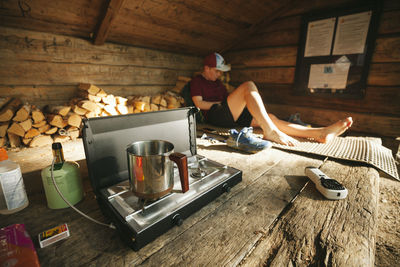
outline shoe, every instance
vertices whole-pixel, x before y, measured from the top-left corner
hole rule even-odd
[[[228,138],[226,142],[228,146],[237,149],[247,152],[251,153],[255,153],[268,148],[272,147],[272,143],[266,140],[256,137],[253,133],[253,127],[245,127],[239,132],[235,129],[230,129],[229,132],[230,136]]]
[[[290,115],[290,118],[289,116],[288,122],[290,122],[298,124],[303,126],[308,127],[310,128],[311,126],[312,125],[302,122],[300,118],[300,114],[299,113],[295,113],[295,114]]]

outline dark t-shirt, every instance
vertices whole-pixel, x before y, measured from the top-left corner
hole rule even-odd
[[[221,102],[228,97],[228,93],[226,88],[220,80],[212,81],[206,80],[202,75],[198,75],[192,79],[190,83],[190,87],[191,97],[196,96],[202,96],[204,101],[215,102]],[[205,117],[207,117],[207,110],[202,110]]]

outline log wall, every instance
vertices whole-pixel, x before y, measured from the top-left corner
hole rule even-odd
[[[356,119],[353,127],[354,131],[382,136],[397,137],[400,133],[400,1],[385,0],[380,20],[378,35],[367,82],[366,94],[363,99],[351,99],[315,96],[295,96],[293,91],[297,53],[301,24],[301,16],[311,9],[326,9],[328,4],[338,6],[340,1],[331,2],[317,1],[308,5],[300,4],[288,13],[264,27],[252,37],[230,52],[226,54],[226,60],[232,64],[232,81],[238,84],[247,80],[253,80],[257,84],[269,111],[281,118],[286,118],[292,113],[300,112],[302,120],[315,125],[325,125],[349,115]]]
[[[104,89],[107,93],[122,96],[146,94],[151,95],[173,88],[177,81],[178,76],[191,76],[194,71],[198,71],[201,67],[202,59],[198,57],[109,43],[101,46],[95,46],[90,41],[79,38],[14,28],[0,27],[0,89],[0,96],[19,96],[22,101],[41,106],[48,104],[63,104],[73,97],[77,93],[79,83],[92,83]]]

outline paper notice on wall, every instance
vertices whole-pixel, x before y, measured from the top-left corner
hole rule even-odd
[[[345,89],[346,87],[349,69],[350,67],[350,63],[338,63],[334,64],[312,64],[310,70],[309,80],[308,84],[308,88],[313,89]]]
[[[332,42],[336,18],[331,18],[309,22],[308,25],[307,35],[305,47],[305,52],[304,57],[320,56],[325,56],[330,55],[331,51]]]
[[[336,32],[335,40],[334,44],[333,55],[356,54],[361,54],[364,52],[366,39],[367,37],[372,11],[369,11],[360,13],[344,16],[338,18],[338,24]]]

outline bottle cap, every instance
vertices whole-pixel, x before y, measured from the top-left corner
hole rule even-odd
[[[59,142],[54,143],[52,145],[52,149],[55,150],[63,148],[62,147],[61,143]]]
[[[0,148],[0,161],[3,161],[8,159],[8,155],[6,150],[4,148]]]

